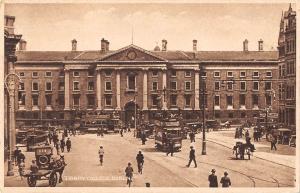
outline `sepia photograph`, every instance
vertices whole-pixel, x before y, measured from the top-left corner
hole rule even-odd
[[[153,188],[296,188],[297,159],[296,152],[296,20],[297,6],[295,2],[279,3],[88,3],[4,3],[4,40],[3,91],[4,95],[3,124],[3,179],[5,188],[22,187],[41,187],[41,191],[50,187],[121,187],[127,190],[142,187],[148,190]]]

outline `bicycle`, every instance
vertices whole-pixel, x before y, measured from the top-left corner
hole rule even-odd
[[[138,165],[138,171],[141,175],[142,174],[143,166],[143,162],[139,162]]]
[[[127,177],[127,181],[128,187],[131,187],[132,180],[132,176],[130,175],[128,176]]]

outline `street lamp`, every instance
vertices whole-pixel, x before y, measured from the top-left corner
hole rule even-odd
[[[203,75],[202,77],[203,71],[204,70],[202,66],[200,68],[200,74],[201,86],[202,88],[200,94],[202,95],[201,99],[202,97],[202,122],[203,120],[202,127],[203,128],[202,131],[203,136],[202,143],[202,155],[206,155],[206,143],[205,122],[205,91],[206,93],[205,88],[205,83]]]
[[[8,167],[7,176],[12,176],[14,175],[13,166],[13,151],[15,144],[16,133],[15,132],[15,126],[16,122],[15,117],[15,93],[17,89],[18,91],[18,84],[20,83],[20,79],[18,75],[13,72],[11,73],[9,73],[5,78],[5,85],[9,94],[9,118],[10,116],[9,125],[9,143],[8,162]]]

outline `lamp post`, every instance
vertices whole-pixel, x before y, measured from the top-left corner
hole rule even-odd
[[[202,88],[200,94],[202,95],[201,99],[202,97],[201,103],[202,101],[202,128],[203,126],[202,132],[203,136],[201,137],[203,137],[202,142],[202,155],[206,155],[206,139],[205,122],[205,82],[203,76],[202,77],[203,72],[203,68],[201,65],[200,70],[200,76],[201,84],[200,84]]]
[[[16,122],[15,117],[15,93],[17,89],[18,91],[18,85],[20,81],[20,79],[18,75],[13,72],[10,72],[5,78],[5,85],[9,94],[9,124],[9,143],[8,162],[8,167],[7,176],[12,176],[14,175],[13,166],[13,154],[15,143],[16,132],[15,131],[15,126]]]

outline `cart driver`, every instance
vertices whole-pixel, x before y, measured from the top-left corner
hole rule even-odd
[[[36,174],[37,173],[39,169],[36,163],[36,160],[32,160],[32,165],[31,163],[30,169],[31,173]]]

